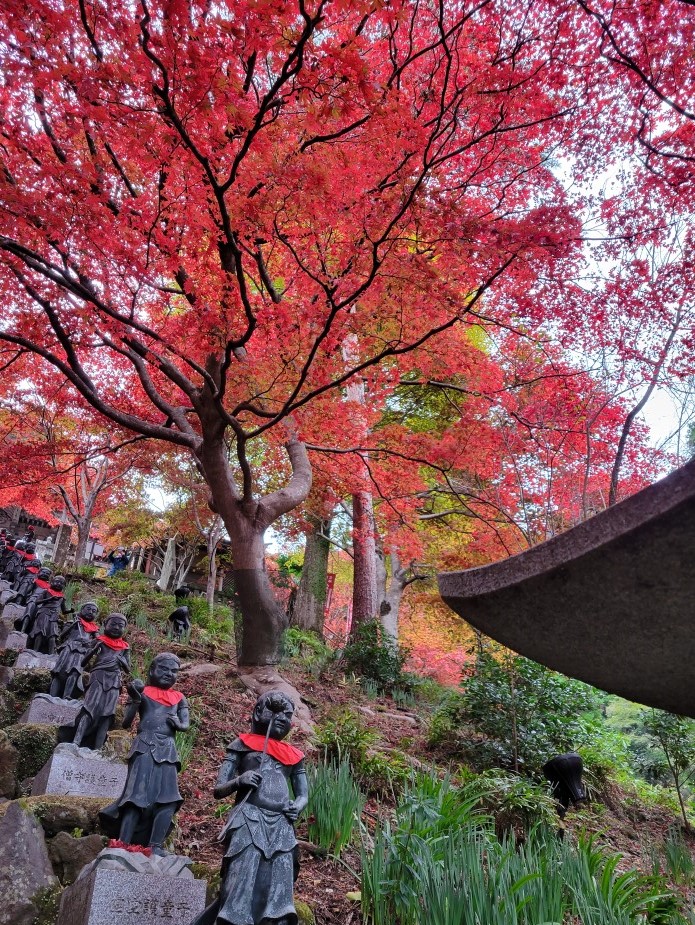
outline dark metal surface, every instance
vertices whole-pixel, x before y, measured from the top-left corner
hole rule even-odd
[[[447,604],[475,627],[510,648],[545,665],[630,700],[695,717],[695,470],[694,460],[666,478],[548,542],[493,565],[438,576],[440,592]]]

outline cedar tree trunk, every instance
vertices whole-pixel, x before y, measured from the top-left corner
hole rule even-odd
[[[330,543],[328,536],[331,520],[312,519],[313,529],[306,534],[304,561],[299,585],[292,612],[291,623],[304,630],[309,630],[323,636],[323,630],[327,590],[327,574]]]

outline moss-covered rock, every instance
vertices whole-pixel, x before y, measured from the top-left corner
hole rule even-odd
[[[19,761],[19,754],[4,731],[0,731],[0,797],[4,797],[8,799],[13,799],[17,792],[18,783],[17,772],[17,768]]]
[[[205,880],[207,884],[206,897],[206,905],[210,904],[216,899],[219,892],[221,881],[220,868],[211,866],[203,863],[193,863],[190,868],[195,878]]]
[[[55,925],[57,918],[60,904],[60,900],[63,889],[60,885],[53,888],[44,890],[34,898],[34,903],[37,913],[32,925]]]
[[[19,654],[17,650],[0,648],[0,665],[10,667],[14,666],[15,663]]]
[[[63,831],[71,832],[77,828],[85,835],[99,832],[98,812],[111,802],[111,798],[101,798],[59,795],[42,795],[40,796],[21,798],[21,804],[36,816],[48,837]]]
[[[295,907],[298,919],[298,925],[315,925],[315,916],[313,911],[307,903],[300,900],[295,900]]]
[[[81,870],[96,857],[106,845],[107,839],[97,834],[78,836],[62,831],[47,842],[48,854],[55,874],[64,886],[71,884],[76,880]]]
[[[18,708],[16,699],[13,693],[8,690],[4,689],[0,691],[0,728],[3,728],[16,722],[20,712]]]
[[[58,742],[58,728],[50,725],[21,723],[7,727],[5,731],[10,741],[19,754],[19,761],[16,774],[19,780],[34,777],[50,758]]]
[[[51,682],[51,674],[49,670],[44,668],[31,668],[23,669],[15,669],[13,678],[11,684],[11,689],[17,700],[23,700],[30,701],[35,693],[46,693],[49,691]]]

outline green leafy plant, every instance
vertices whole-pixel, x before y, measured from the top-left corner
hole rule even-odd
[[[407,689],[408,679],[402,670],[407,658],[407,651],[393,644],[391,638],[386,636],[379,621],[369,621],[358,625],[352,638],[344,648],[342,658],[346,671],[351,672],[360,677],[373,680],[378,686],[380,691],[389,691],[396,686]]]
[[[350,764],[345,760],[332,760],[326,764],[322,762],[317,765],[310,765],[307,770],[309,779],[308,830],[309,838],[315,843],[337,857],[351,840],[354,828],[364,806],[364,798],[353,776]]]
[[[377,740],[376,734],[366,729],[364,725],[356,714],[348,708],[344,708],[329,715],[327,719],[315,729],[315,741],[323,751],[325,761],[347,759],[353,767],[359,767],[366,757],[367,751]]]
[[[695,772],[695,721],[689,718],[658,710],[644,710],[643,717],[643,727],[654,748],[659,749],[667,766],[674,783],[685,828],[690,832],[691,828],[685,804],[687,798],[686,787]]]

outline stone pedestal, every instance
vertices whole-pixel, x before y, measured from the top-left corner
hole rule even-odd
[[[164,925],[189,925],[205,908],[206,885],[204,881],[194,879],[189,871],[182,871],[183,875],[169,876],[164,873],[143,873],[132,869],[99,866],[100,857],[114,852],[107,849],[93,863],[85,868],[76,882],[67,888],[62,895],[59,914],[56,925]],[[134,860],[132,867],[141,866]]]
[[[0,592],[8,589],[11,587],[11,583],[9,581],[2,579],[0,579]]]
[[[2,582],[8,586],[3,588],[0,592],[0,604],[5,605],[11,600],[14,595],[14,591],[8,583]]]
[[[32,786],[31,795],[36,796],[48,794],[106,798],[117,799],[123,791],[127,775],[127,763],[106,759],[98,752],[69,743],[65,743],[57,746],[48,762],[35,777]]]
[[[15,663],[15,668],[38,668],[52,670],[57,661],[58,656],[39,653],[32,650],[24,650],[19,654]]]
[[[26,606],[13,603],[5,603],[2,613],[2,618],[12,622],[19,617],[23,617],[26,611]],[[0,603],[2,598],[0,594]]]
[[[28,708],[19,719],[20,723],[40,724],[58,726],[69,725],[73,724],[82,706],[82,700],[67,700],[51,696],[47,694],[35,694]]]

